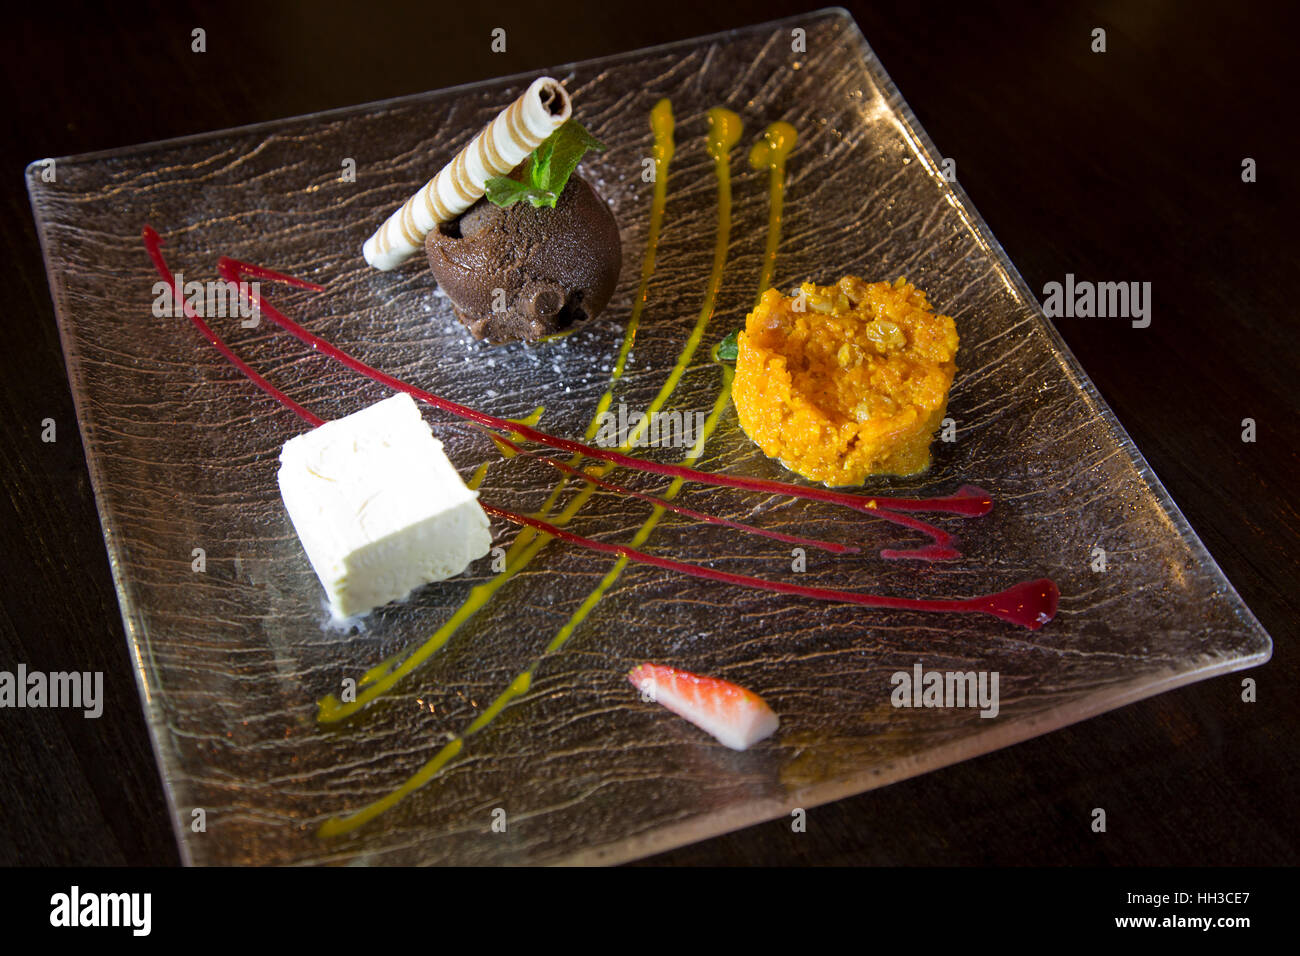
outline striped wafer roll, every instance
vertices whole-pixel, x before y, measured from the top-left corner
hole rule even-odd
[[[384,271],[394,268],[422,247],[426,236],[438,223],[452,221],[484,195],[486,182],[489,178],[506,175],[522,162],[531,152],[571,116],[571,105],[567,92],[557,80],[542,76],[534,81],[523,94],[485,127],[457,156],[389,218],[364,244],[363,253],[369,265]]]

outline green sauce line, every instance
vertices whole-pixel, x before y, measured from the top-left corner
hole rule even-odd
[[[461,735],[446,745],[396,791],[346,816],[330,818],[318,831],[322,838],[355,830],[432,780],[445,764],[460,753],[465,739],[486,727],[519,696],[527,693],[540,660],[560,649],[618,579],[628,562],[620,556],[548,645],[541,658],[519,675]],[[688,366],[714,312],[723,277],[730,238],[731,204],[729,151],[739,139],[743,126],[737,114],[717,107],[709,112],[710,128],[708,150],[715,163],[719,195],[718,226],[713,269],[705,300],[694,328],[669,377],[649,408],[643,424],[668,400]],[[768,248],[774,250],[779,243],[780,213],[779,193],[783,192],[785,159],[796,140],[793,128],[783,129],[780,147],[771,135],[778,123],[768,129],[769,153],[757,158],[757,148],[750,158],[751,164],[765,163],[772,169],[772,210],[769,215]],[[697,463],[729,402],[734,370],[723,364],[723,386],[684,464]],[[631,547],[639,547],[647,540],[667,510],[657,505],[631,541]],[[597,487],[589,482],[564,512],[574,514]],[[774,254],[766,260],[760,283],[760,295],[770,280]],[[676,478],[664,496],[670,499],[678,494],[684,482]],[[631,447],[640,432],[639,428],[622,446]],[[601,471],[607,473],[614,466],[606,464]]]
[[[362,677],[355,700],[344,702],[332,693],[318,700],[317,723],[334,723],[347,719],[390,690],[446,644],[463,623],[484,607],[500,588],[527,565],[551,537],[525,527],[505,552],[505,567],[491,581],[475,586],[457,611],[416,649],[400,651],[369,669]],[[597,433],[601,416],[610,406],[615,386],[623,375],[647,299],[666,205],[670,165],[675,152],[673,115],[669,99],[661,99],[651,111],[652,151],[655,179],[647,241],[637,295],[613,372],[588,426],[587,442]],[[587,484],[581,494],[552,522],[560,526],[572,518],[595,489]],[[547,518],[569,482],[562,477],[536,515]],[[525,421],[534,425],[542,411],[538,409]],[[575,468],[582,458],[577,454],[568,462]],[[631,445],[627,442],[620,450],[626,451]],[[475,474],[480,483],[483,474]],[[487,467],[479,466],[484,475]]]

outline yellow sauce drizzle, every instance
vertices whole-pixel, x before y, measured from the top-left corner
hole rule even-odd
[[[466,737],[476,732],[489,723],[516,697],[525,693],[530,689],[532,677],[532,671],[528,670],[517,676],[508,688],[482,713],[478,716],[465,732]]]
[[[667,379],[636,428],[624,444],[624,450],[633,446],[649,426],[655,412],[659,411],[675,389],[693,357],[713,313],[726,262],[731,223],[731,197],[729,153],[739,140],[743,130],[743,124],[739,116],[731,110],[715,107],[708,111],[709,131],[707,145],[707,153],[713,159],[718,190],[718,219],[713,266],[707,292],[695,325]],[[606,465],[603,472],[611,470],[612,466]]]
[[[783,209],[786,161],[797,140],[797,131],[789,123],[778,121],[768,127],[763,137],[752,149],[749,156],[749,164],[756,170],[769,169],[769,224],[765,254],[757,292],[756,303],[766,289],[770,287],[777,253]]]
[[[714,162],[718,188],[718,224],[713,266],[708,289],[695,326],[664,385],[649,406],[643,425],[668,401],[692,359],[715,308],[725,267],[731,227],[730,152],[740,138],[744,126],[739,116],[728,109],[716,108],[709,110],[708,152]],[[397,790],[348,816],[331,818],[318,830],[320,837],[346,833],[366,823],[430,781],[447,762],[459,753],[465,738],[484,728],[530,686],[537,662],[533,662],[460,736],[444,747]],[[388,687],[444,643],[462,620],[479,608],[511,572],[508,558],[506,571],[487,584],[476,587],[466,602],[436,634],[399,668],[386,672],[382,680]],[[621,556],[549,643],[542,656],[558,651],[618,578],[628,562]],[[698,461],[730,398],[733,369],[723,365],[723,387],[684,464],[693,465]],[[650,535],[667,510],[657,505],[631,541],[631,547],[639,547]],[[597,488],[589,482],[559,516],[567,522]],[[518,567],[522,567],[551,536],[537,533],[521,554]],[[614,379],[620,375],[635,331],[630,321]],[[608,407],[613,382],[593,418],[589,438],[594,435],[599,414]],[[779,229],[780,215],[769,219],[768,248],[776,248],[771,232]],[[654,108],[660,117],[672,118],[665,99]],[[664,496],[672,499],[679,491],[683,481],[675,479]],[[631,448],[641,433],[640,427],[621,445],[621,451]],[[660,186],[667,176],[656,176],[656,204],[660,202]],[[642,302],[648,273],[643,270],[643,285],[637,306]],[[562,482],[547,501],[548,509],[559,493]],[[597,471],[602,475],[613,469],[613,464],[606,464]],[[518,536],[512,550],[523,540],[527,527]],[[652,267],[653,244],[646,251]],[[356,709],[363,703],[361,694],[355,705],[346,705]],[[789,148],[779,154],[782,165]],[[655,127],[657,143],[661,129]],[[657,229],[651,235],[657,243]],[[323,715],[326,701],[320,702]]]
[[[528,416],[517,419],[509,419],[514,423],[532,427],[538,424],[545,410],[545,406],[537,406]]]
[[[443,766],[459,754],[463,746],[463,738],[456,738],[444,746],[435,757],[426,763],[419,772],[407,780],[403,785],[386,796],[347,816],[330,818],[317,831],[319,837],[332,837],[351,831],[389,809],[411,793],[425,785],[440,771]]]
[[[525,567],[551,538],[531,528],[523,528],[505,553],[505,569],[490,581],[474,587],[465,601],[452,617],[412,652],[402,651],[382,661],[366,672],[359,684],[356,699],[345,703],[332,693],[318,700],[318,723],[332,723],[346,719],[389,690],[442,647],[460,626],[487,603],[499,588]],[[600,400],[587,428],[586,441],[590,442],[598,430],[602,414],[611,405],[614,385],[622,377],[648,293],[666,203],[670,164],[674,154],[674,120],[669,100],[661,99],[651,111],[652,150],[655,172],[655,185],[650,214],[650,224],[638,293],[609,386]],[[583,491],[552,523],[561,525],[570,520],[595,489],[588,484]],[[567,484],[567,479],[561,479],[536,515],[547,518]],[[543,410],[539,407],[523,424],[536,424]],[[574,455],[569,464],[576,466],[582,458]]]
[[[483,462],[478,466],[469,480],[466,485],[472,490],[477,490],[480,486],[487,472],[490,462]]]
[[[586,434],[585,441],[589,444],[596,434],[602,414],[607,411],[612,401],[614,385],[623,375],[628,357],[635,341],[641,315],[648,296],[648,285],[654,271],[656,253],[666,204],[669,167],[675,152],[674,130],[675,124],[670,101],[664,97],[651,110],[650,123],[653,136],[652,155],[654,167],[654,186],[646,246],[637,294],[617,359],[610,380],[610,385],[600,399]]]

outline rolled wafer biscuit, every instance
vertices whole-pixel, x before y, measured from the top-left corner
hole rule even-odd
[[[438,223],[452,221],[482,197],[489,178],[507,175],[571,116],[571,104],[568,94],[558,80],[541,76],[516,100],[493,120],[432,179],[391,216],[364,244],[363,253],[369,265],[384,271],[394,268],[423,247],[425,237]]]

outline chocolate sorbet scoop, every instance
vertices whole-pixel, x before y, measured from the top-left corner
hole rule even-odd
[[[616,285],[622,261],[618,228],[611,212],[589,184],[576,174],[571,177],[554,208],[536,208],[524,200],[504,208],[482,199],[455,221],[436,227],[426,238],[426,251],[433,275],[452,302],[459,317],[475,337],[497,343],[519,340],[534,341],[565,329],[577,321],[597,315],[607,305]]]

